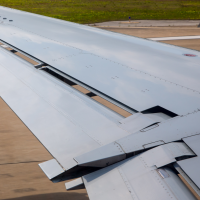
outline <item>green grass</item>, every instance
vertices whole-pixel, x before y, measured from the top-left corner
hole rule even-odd
[[[132,19],[185,19],[200,19],[200,0],[0,0],[0,5],[30,12],[48,16],[69,21],[81,23],[91,23],[107,21],[114,20],[127,20],[130,15]]]

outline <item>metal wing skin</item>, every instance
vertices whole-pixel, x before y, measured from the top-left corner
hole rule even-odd
[[[62,166],[66,170],[76,165],[76,161],[73,159],[75,156],[96,148],[113,141],[113,138],[119,138],[123,137],[129,133],[118,126],[117,121],[123,119],[119,115],[107,110],[95,102],[90,100],[88,96],[84,95],[67,85],[46,74],[42,71],[38,70],[31,66],[16,58],[16,56],[11,54],[4,49],[0,49],[1,53],[0,80],[0,94],[3,99],[19,117],[48,150],[58,161]]]
[[[90,86],[110,97],[137,111],[141,112],[152,107],[160,106],[179,115],[183,115],[189,112],[196,110],[199,106],[196,100],[199,96],[199,71],[200,53],[196,51],[182,48],[134,37],[113,33],[98,29],[37,15],[1,7],[0,9],[2,22],[0,25],[1,29],[0,38],[4,41],[61,71]],[[198,56],[192,58],[183,55],[186,54],[194,54]]]
[[[196,51],[159,43],[144,39],[117,34],[94,28],[3,7],[0,7],[0,96],[45,147],[54,158],[39,165],[50,180],[56,182],[79,178],[66,184],[68,190],[86,188],[91,200],[116,199],[154,200],[161,199],[194,199],[192,192],[186,187],[179,177],[183,177],[186,183],[199,195],[199,183],[197,174],[200,163],[198,157],[199,152],[200,116],[200,83],[199,79],[200,71],[200,53]],[[38,64],[33,65],[23,59],[23,55]],[[193,54],[193,57],[187,57],[186,54]]]
[[[96,199],[103,199],[107,200],[112,199],[120,200],[124,199],[147,200],[157,200],[164,199],[162,200],[174,199],[191,200],[195,198],[188,190],[184,184],[177,176],[172,169],[162,166],[164,166],[175,161],[174,157],[178,157],[184,155],[193,155],[193,153],[187,148],[185,144],[181,143],[172,143],[160,146],[146,152],[133,157],[126,160],[92,173],[83,177],[83,180],[90,198],[91,200]]]

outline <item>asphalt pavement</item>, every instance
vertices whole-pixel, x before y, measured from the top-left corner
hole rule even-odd
[[[200,20],[133,20],[133,18],[130,22],[128,21],[113,21],[98,23],[87,24],[87,25],[99,27],[119,27],[123,28],[132,27],[158,27],[181,26],[197,26],[200,24]]]

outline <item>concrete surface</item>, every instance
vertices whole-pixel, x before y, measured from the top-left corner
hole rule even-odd
[[[114,32],[116,32],[133,36],[144,38],[164,37],[168,37],[183,36],[191,36],[200,35],[200,28],[194,27],[155,27],[146,27],[128,28],[107,28],[104,27],[100,29],[102,29]]]
[[[21,200],[88,200],[86,190],[73,191],[67,192],[65,188],[64,182],[58,183],[51,183],[46,176],[42,171],[38,165],[40,163],[47,160],[52,159],[52,157],[49,153],[37,139],[33,135],[29,130],[14,113],[0,97],[0,199]]]
[[[146,27],[126,28],[115,28],[101,27],[101,29],[124,34],[138,37],[145,38],[149,38],[168,37],[189,36],[199,36],[200,34],[200,28],[196,27]],[[199,39],[192,39],[190,40],[185,40],[159,41],[161,42],[175,45],[183,47],[200,51],[200,44]]]
[[[104,27],[119,27],[123,28],[130,27],[149,27],[154,26],[154,27],[175,26],[198,26],[200,22],[200,20],[131,20],[131,22],[127,21],[117,21],[103,22],[101,23],[87,24],[91,26]]]
[[[200,51],[200,39],[196,39],[194,40],[178,40],[164,41],[161,42],[165,43],[170,44],[183,47],[190,49],[192,49]]]

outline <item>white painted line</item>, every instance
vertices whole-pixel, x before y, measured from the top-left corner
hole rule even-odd
[[[162,41],[167,40],[179,40],[194,39],[200,39],[200,36],[180,36],[176,37],[167,37],[153,38],[148,38],[146,39],[157,41],[161,41],[164,40]]]

